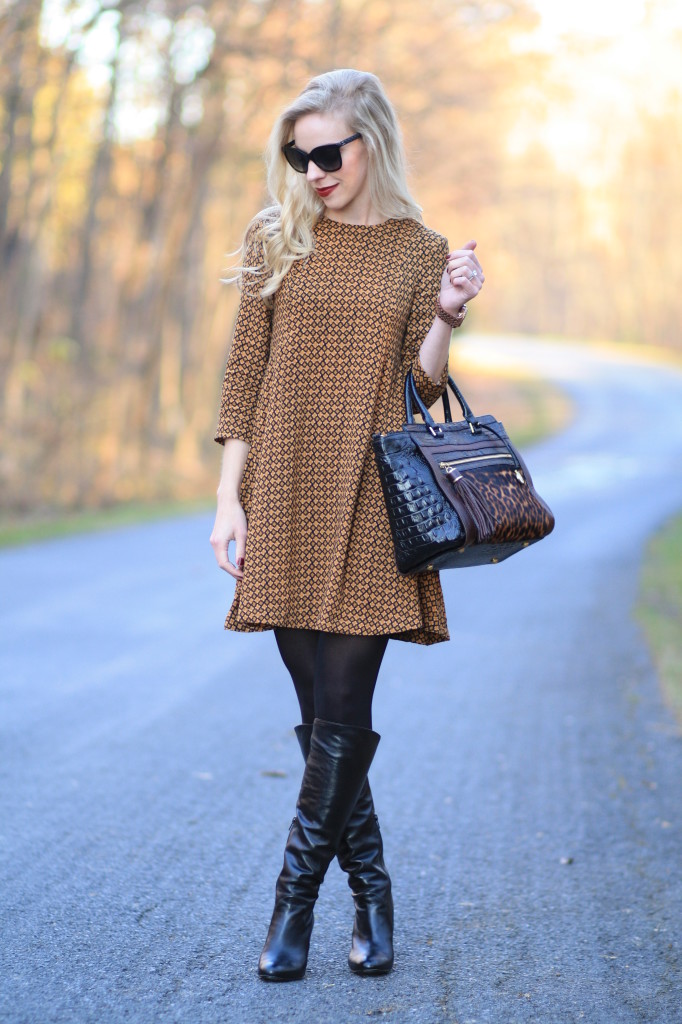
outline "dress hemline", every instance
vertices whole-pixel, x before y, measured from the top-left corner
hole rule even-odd
[[[337,629],[323,628],[317,624],[285,621],[270,621],[230,620],[231,617],[229,613],[224,624],[224,629],[239,632],[261,632],[272,630],[276,627],[286,628],[313,629],[345,635],[368,636],[387,635],[392,639],[424,645],[431,645],[442,642],[446,642],[451,639],[449,631],[444,632],[427,629],[423,625],[392,630],[382,629],[373,630],[363,629]]]

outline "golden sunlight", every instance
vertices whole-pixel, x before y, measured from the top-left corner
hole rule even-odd
[[[509,152],[517,155],[538,141],[551,153],[559,169],[578,175],[585,185],[598,187],[610,178],[618,164],[624,146],[631,136],[633,122],[638,111],[662,117],[682,93],[682,0],[621,0],[617,3],[596,4],[590,0],[577,0],[569,6],[549,0],[532,0],[542,20],[535,30],[517,38],[516,45],[521,52],[544,51],[551,59],[545,76],[530,88],[525,109],[533,114],[522,113],[509,135]]]

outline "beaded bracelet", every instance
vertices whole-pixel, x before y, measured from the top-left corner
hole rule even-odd
[[[452,328],[456,328],[460,326],[465,318],[467,311],[467,304],[463,304],[461,308],[457,314],[449,314],[442,306],[438,296],[436,303],[436,312],[437,316]]]

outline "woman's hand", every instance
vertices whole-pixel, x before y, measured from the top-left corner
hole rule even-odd
[[[242,579],[247,529],[247,520],[242,506],[236,497],[219,498],[216,517],[210,541],[218,565],[236,579]],[[229,542],[235,540],[235,555],[236,567],[229,559]]]
[[[458,313],[464,303],[469,301],[477,295],[481,288],[485,279],[481,266],[474,252],[477,244],[475,240],[470,240],[463,248],[452,251],[448,256],[447,264],[442,277],[440,295],[440,303],[445,311],[454,315]]]

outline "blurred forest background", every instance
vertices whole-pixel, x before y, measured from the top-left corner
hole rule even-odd
[[[425,222],[447,235],[453,247],[475,236],[487,278],[485,294],[471,314],[474,328],[644,343],[681,349],[679,292],[682,281],[682,118],[679,2],[651,0],[628,32],[569,35],[546,46],[535,6],[522,0],[212,0],[189,4],[171,0],[0,0],[0,509],[16,514],[44,508],[94,507],[132,499],[183,498],[215,492],[220,452],[212,438],[237,294],[218,281],[249,217],[264,203],[262,152],[274,115],[315,73],[344,65],[372,70],[382,78],[403,122],[415,193],[425,208]],[[604,4],[619,23],[622,5]]]

